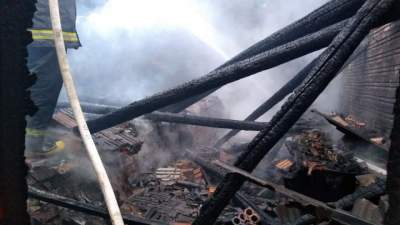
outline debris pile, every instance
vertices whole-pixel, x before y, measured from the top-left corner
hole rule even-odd
[[[218,224],[250,225],[267,224],[308,224],[331,220],[329,212],[344,214],[356,220],[362,218],[366,221],[379,224],[387,207],[387,199],[384,192],[385,183],[384,179],[371,173],[366,166],[355,159],[352,152],[340,149],[339,145],[324,130],[327,124],[322,120],[315,118],[315,114],[307,113],[290,131],[283,142],[275,148],[279,154],[273,151],[266,157],[270,159],[265,168],[257,171],[257,174],[267,174],[270,179],[265,186],[247,182],[236,194],[232,202],[219,217]],[[159,138],[160,142],[148,146],[171,150],[173,158],[157,167],[140,168],[141,163],[138,156],[146,139],[139,134],[134,123],[128,122],[116,127],[99,132],[94,137],[109,174],[123,214],[143,223],[138,224],[190,225],[199,214],[205,202],[213,196],[218,183],[225,174],[234,172],[211,163],[217,159],[228,164],[232,163],[248,148],[246,143],[233,143],[219,147],[200,147],[199,143],[177,143],[168,134],[172,131],[180,135],[188,136],[193,140],[207,132],[207,129],[195,129],[156,122],[152,123],[153,129],[148,135]],[[91,175],[83,173],[89,168],[84,168],[87,164],[79,141],[69,143],[75,157],[68,154],[54,159],[34,162],[28,180],[31,187],[74,200],[76,204],[87,204],[99,211],[105,210],[100,191],[94,179],[90,179]],[[96,214],[89,215],[42,201],[31,199],[29,205],[31,215],[38,224],[85,224],[102,225],[107,223],[107,219]],[[71,113],[68,109],[62,109],[54,117],[55,121],[64,128],[73,128]],[[336,211],[336,209],[343,209],[348,211]],[[319,211],[323,207],[323,216]]]

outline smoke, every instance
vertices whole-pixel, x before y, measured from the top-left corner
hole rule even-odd
[[[202,76],[249,46],[302,17],[324,4],[328,0],[292,0],[289,5],[287,1],[259,0],[246,1],[240,0],[145,0],[89,0],[79,0],[78,5],[78,15],[77,28],[83,47],[77,50],[69,50],[69,56],[80,96],[87,96],[106,99],[123,105]],[[312,54],[226,86],[215,93],[223,102],[229,117],[235,119],[243,119],[314,58],[317,54]],[[259,120],[267,122],[280,106],[276,107]],[[246,136],[255,132],[240,132]]]

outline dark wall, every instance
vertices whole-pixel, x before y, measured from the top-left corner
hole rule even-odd
[[[392,131],[394,120],[394,107],[396,100],[396,94],[399,87],[400,79],[400,21],[396,21],[385,25],[372,31],[369,36],[360,46],[356,52],[357,56],[346,68],[341,75],[342,82],[341,89],[341,98],[340,111],[345,114],[350,114],[358,120],[366,123],[366,127],[368,131],[389,140]]]
[[[358,120],[366,123],[366,127],[369,132],[385,138],[388,142],[389,156],[387,162],[387,192],[389,196],[389,204],[390,206],[385,219],[385,225],[400,225],[400,119],[400,20],[381,27],[372,31],[368,38],[362,43],[355,54],[354,60],[346,68],[341,75],[342,84],[340,87],[341,98],[340,109],[341,113],[351,115]]]
[[[31,103],[26,89],[30,83],[28,79],[28,71],[26,65],[26,55],[27,57],[26,45],[32,41],[30,33],[26,29],[31,26],[31,21],[34,10],[34,1],[18,0],[2,0],[0,3],[0,108],[0,224],[15,225],[21,225],[30,224],[29,216],[26,211],[26,183],[25,178],[27,170],[24,160],[25,117],[31,107]]]

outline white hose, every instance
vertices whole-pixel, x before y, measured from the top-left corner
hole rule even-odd
[[[111,221],[113,225],[122,225],[124,224],[117,201],[110,182],[103,164],[97,150],[85,120],[79,101],[70,70],[65,48],[60,16],[59,9],[59,4],[58,0],[49,0],[50,15],[54,37],[56,52],[63,80],[74,115],[79,128],[80,133],[92,164],[93,166],[102,192],[110,215]]]

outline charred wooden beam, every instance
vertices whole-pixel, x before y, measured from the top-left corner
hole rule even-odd
[[[248,148],[235,163],[235,166],[246,171],[252,171],[270,150],[285,134],[295,123],[321,93],[335,76],[362,40],[368,33],[391,8],[395,0],[368,0],[357,13],[346,25],[329,46],[321,55],[309,74],[306,81],[302,84],[275,115],[265,130],[261,131],[248,146]],[[224,179],[218,187],[212,198],[204,204],[200,214],[193,223],[193,225],[203,225],[213,223],[235,193],[241,187],[245,180],[243,177],[229,173]]]
[[[264,70],[269,69],[327,46],[348,21],[341,21],[322,30],[300,38],[296,40],[249,58],[212,72],[198,79],[193,80],[171,89],[151,96],[133,103],[129,105],[96,119],[88,121],[88,126],[92,134],[100,131],[154,111],[166,106],[213,89],[249,76]]]
[[[34,198],[39,200],[53,204],[90,215],[100,217],[109,220],[110,218],[108,213],[105,208],[98,207],[85,203],[81,202],[68,198],[54,194],[39,190],[33,187],[29,187],[28,194],[30,198]],[[123,219],[126,224],[137,225],[166,225],[159,222],[150,221],[129,215],[123,215]]]
[[[338,22],[353,16],[365,1],[366,0],[354,0],[350,1],[346,0],[332,0],[299,20],[272,34],[264,39],[253,45],[219,67],[216,70],[253,56],[265,51],[272,49],[280,45],[290,42],[308,34],[312,33]],[[164,108],[159,111],[179,112],[217,90],[219,88],[215,88],[202,94],[198,95]]]
[[[280,89],[266,101],[261,105],[247,117],[246,117],[245,121],[254,121],[267,112],[278,103],[284,99],[288,95],[293,92],[295,88],[299,86],[304,80],[307,76],[311,69],[315,64],[315,60],[309,64],[304,68],[293,78],[288,82]],[[216,142],[215,147],[220,147],[239,132],[241,130],[231,130],[225,135]]]
[[[216,118],[206,117],[191,115],[186,115],[170,113],[154,112],[149,114],[145,115],[145,119],[153,121],[175,123],[208,127],[220,128],[229,129],[235,129],[253,131],[260,131],[268,124],[261,122],[243,121],[227,119]],[[101,114],[109,113],[119,108],[111,106],[89,103],[81,103],[82,110],[86,113]],[[57,106],[61,108],[65,107],[69,107],[69,103],[61,103]]]
[[[236,120],[215,118],[205,117],[190,115],[182,115],[171,113],[153,112],[153,113],[146,115],[145,118],[154,121],[176,123],[201,126],[218,128],[233,129],[259,131],[263,129],[268,123],[259,122],[243,121]]]

